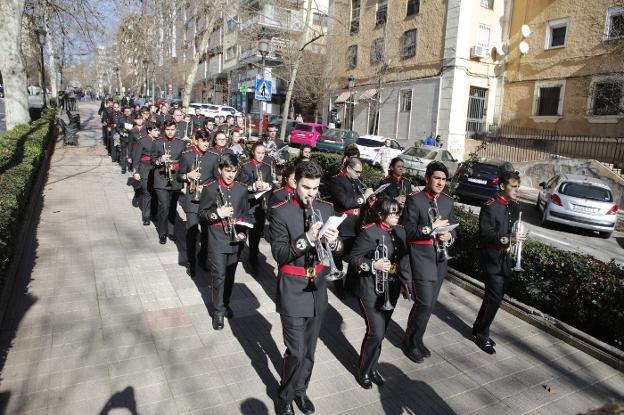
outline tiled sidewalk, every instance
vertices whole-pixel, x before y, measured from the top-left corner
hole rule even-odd
[[[43,199],[43,207],[25,257],[8,316],[2,327],[3,362],[0,387],[0,413],[23,414],[165,414],[188,413],[225,414],[273,414],[273,399],[278,384],[283,348],[279,318],[274,309],[274,264],[266,244],[261,247],[269,262],[256,277],[248,274],[240,263],[232,305],[236,316],[220,333],[211,329],[209,280],[203,273],[193,282],[184,271],[183,222],[179,222],[177,244],[159,245],[154,227],[142,227],[139,210],[131,206],[132,191],[118,167],[112,164],[101,143],[96,104],[81,104],[81,116],[90,128],[80,133],[79,148],[57,146]],[[572,414],[596,407],[614,398],[624,399],[624,376],[619,372],[503,311],[498,315],[492,333],[498,344],[496,356],[487,356],[466,338],[481,300],[447,282],[425,339],[434,355],[419,366],[405,358],[398,348],[410,306],[403,300],[397,308],[381,357],[381,369],[388,379],[385,386],[365,391],[357,385],[353,376],[365,325],[353,300],[345,304],[332,295],[317,352],[317,360],[309,392],[320,414],[549,414]]]

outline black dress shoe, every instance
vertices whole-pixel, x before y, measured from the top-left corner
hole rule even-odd
[[[423,344],[425,343],[420,343],[418,346],[418,348],[424,358],[428,358],[431,357],[431,353],[429,349]]]
[[[472,336],[472,339],[475,343],[480,348],[485,352],[491,355],[495,354],[496,352],[489,338],[482,335],[477,334]]]
[[[167,240],[167,236],[165,235],[161,235],[159,238],[159,243],[162,244],[166,244]]]
[[[381,386],[385,383],[385,379],[384,378],[378,370],[372,370],[370,375],[371,381],[379,386]]]
[[[176,239],[175,235],[171,234],[169,234],[167,235],[169,239],[173,242],[177,241],[176,240]]]
[[[214,330],[219,330],[223,329],[224,325],[224,315],[221,313],[214,313],[212,320],[212,325]]]
[[[371,389],[373,385],[372,386],[372,381],[369,375],[367,374],[359,374],[357,379],[359,384],[365,389]]]
[[[123,170],[122,168],[121,173],[122,174],[126,174],[126,170]]]
[[[281,399],[278,399],[278,401],[276,405],[276,411],[277,415],[294,415],[294,410],[292,404],[292,402],[288,402]]]
[[[143,225],[145,226],[149,226],[150,224],[150,220],[148,219],[144,219],[143,221]]]
[[[488,337],[489,340],[492,346],[496,346],[496,343],[492,338]]]
[[[420,363],[424,362],[424,358],[421,352],[418,348],[411,348],[403,344],[402,347],[404,354],[411,360],[416,363]]]
[[[310,415],[315,413],[315,409],[314,405],[309,398],[305,395],[301,396],[296,396],[294,400],[296,404],[300,411],[306,415]]]
[[[226,311],[225,315],[228,319],[232,319],[234,316],[233,310],[229,307],[231,306],[226,306]]]

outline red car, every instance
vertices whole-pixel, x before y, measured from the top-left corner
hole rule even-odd
[[[309,123],[300,123],[295,125],[290,135],[290,143],[293,144],[303,145],[305,144],[313,146],[311,147],[316,147],[316,143],[320,135],[324,133],[327,128],[327,126],[323,124]]]

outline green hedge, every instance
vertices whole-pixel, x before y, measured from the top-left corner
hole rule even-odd
[[[11,260],[15,254],[15,246],[31,192],[39,170],[42,166],[45,150],[52,136],[51,132],[53,127],[54,115],[54,109],[46,109],[41,118],[28,125],[20,125],[0,135],[0,293],[4,286]]]
[[[515,272],[507,290],[508,295],[556,318],[624,351],[624,267],[612,261],[607,263],[598,260],[590,256],[562,250],[530,239],[523,247],[522,266],[525,272]],[[457,207],[455,213],[460,225],[456,240],[452,247],[454,259],[450,263],[451,267],[483,281],[483,277],[477,262],[478,230],[478,216],[468,210]]]

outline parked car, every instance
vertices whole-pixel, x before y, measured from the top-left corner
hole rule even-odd
[[[495,196],[499,189],[499,176],[502,171],[514,171],[513,165],[508,162],[496,159],[482,159],[478,161],[469,161],[460,163],[455,173],[452,185],[454,193],[459,197],[477,199],[483,201]]]
[[[449,171],[449,176],[452,176],[455,172],[457,168],[457,161],[448,150],[433,146],[420,145],[409,148],[399,155],[404,161],[405,172],[419,178],[424,178],[425,172],[428,164],[435,160],[443,163]]]
[[[237,116],[238,115],[242,115],[242,113],[233,107],[225,105],[217,105],[217,107],[219,107],[219,115],[223,117],[227,117],[229,115]]]
[[[315,147],[319,136],[325,132],[327,128],[327,126],[323,124],[309,123],[300,123],[295,126],[291,132],[290,139],[290,144],[301,145],[307,144]]]
[[[392,157],[398,156],[405,149],[396,140],[381,136],[375,135],[364,135],[357,138],[356,144],[360,152],[360,158],[365,161],[372,163],[377,153],[384,144],[386,140],[391,140]]]
[[[318,139],[316,144],[316,148],[322,150],[343,153],[346,146],[356,142],[359,137],[358,133],[354,131],[346,129],[332,129],[330,128],[323,133]]]
[[[219,106],[210,104],[201,104],[201,114],[209,118],[213,118],[218,115],[220,115],[219,108]]]
[[[542,213],[542,226],[552,222],[599,232],[600,236],[604,238],[609,238],[614,230],[617,219],[618,205],[614,203],[613,193],[607,184],[602,180],[588,176],[560,174],[547,181],[539,184],[541,189],[538,196],[537,207]]]

